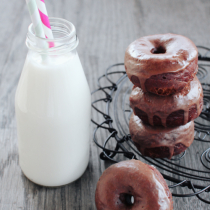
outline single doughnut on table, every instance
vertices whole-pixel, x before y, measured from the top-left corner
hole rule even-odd
[[[118,163],[113,165],[106,169],[98,181],[95,196],[95,201],[97,210],[141,210],[172,210],[173,208],[172,196],[170,191],[164,179],[158,170],[154,167],[146,164],[138,160],[129,160],[127,161],[122,161]],[[133,202],[129,202],[127,198],[132,197],[133,195]]]

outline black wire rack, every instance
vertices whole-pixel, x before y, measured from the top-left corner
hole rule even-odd
[[[98,120],[92,119],[92,121],[96,126],[93,136],[94,141],[98,147],[102,149],[100,156],[100,159],[105,160],[109,160],[113,162],[118,162],[125,159],[138,159],[154,166],[158,169],[169,184],[169,188],[173,189],[172,195],[176,197],[190,197],[195,196],[202,201],[210,205],[210,200],[206,199],[207,196],[203,195],[210,191],[210,84],[202,82],[207,79],[208,71],[210,71],[210,48],[198,46],[199,52],[199,67],[197,75],[202,84],[204,95],[204,105],[201,115],[195,121],[195,138],[192,146],[180,155],[174,157],[170,160],[166,159],[154,159],[141,155],[132,142],[128,127],[130,117],[132,113],[132,109],[130,108],[128,99],[132,89],[132,84],[129,80],[124,69],[124,64],[122,63],[115,64],[107,68],[104,74],[98,78],[98,89],[92,92],[93,97],[96,98],[92,103],[92,107],[95,112],[99,114]],[[179,189],[184,188],[182,187],[188,188],[190,192],[185,194],[181,193]],[[98,132],[99,133],[106,138],[102,139],[97,137]]]

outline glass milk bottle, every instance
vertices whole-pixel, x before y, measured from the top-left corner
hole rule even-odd
[[[84,173],[89,161],[89,144],[91,105],[91,97],[89,87],[79,58],[76,49],[78,42],[75,28],[73,24],[65,20],[57,18],[51,18],[50,21],[54,36],[53,40],[42,39],[35,36],[32,25],[29,26],[27,35],[26,44],[29,50],[18,85],[16,94],[15,103],[17,125],[19,156],[19,162],[22,170],[26,177],[35,183],[45,186],[61,186],[72,182],[77,179]],[[54,43],[54,47],[45,49],[39,47],[38,42],[45,46]]]

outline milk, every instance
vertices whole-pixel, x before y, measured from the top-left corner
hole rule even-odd
[[[32,51],[28,53],[16,93],[15,104],[18,137],[19,161],[23,173],[32,181],[40,185],[49,186],[61,186],[72,182],[80,177],[84,173],[89,161],[89,147],[91,98],[90,91],[78,55],[75,50],[58,56],[54,55],[44,57],[39,54]]]

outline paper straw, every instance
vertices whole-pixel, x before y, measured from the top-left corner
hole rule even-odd
[[[40,16],[42,23],[42,24],[46,38],[51,39],[53,39],[53,35],[49,20],[47,11],[46,6],[44,0],[36,0],[38,9],[39,11]],[[50,42],[49,45],[49,47],[54,47],[54,43],[52,42]]]
[[[45,38],[44,30],[43,29],[41,20],[38,9],[37,5],[35,0],[26,0],[26,2],[29,12],[33,25],[34,30],[37,37]],[[44,49],[48,48],[48,47],[45,41],[41,40],[42,39],[37,39],[37,42],[38,46]],[[43,62],[45,63],[49,62],[49,56],[43,55],[41,55],[42,59]]]
[[[45,38],[44,30],[43,29],[41,20],[38,9],[36,3],[36,1],[34,0],[26,0],[26,2],[29,12],[31,18],[31,22],[32,21],[36,36],[40,37]],[[42,45],[40,46],[46,48],[46,45],[45,47],[44,42],[39,42],[39,45]]]

